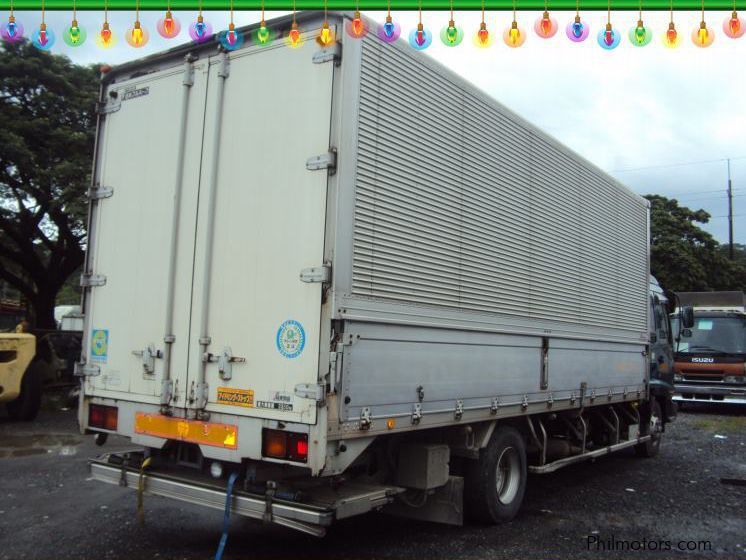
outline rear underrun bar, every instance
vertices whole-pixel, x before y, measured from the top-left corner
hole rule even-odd
[[[391,10],[416,10],[421,6],[424,11],[450,10],[452,4],[455,11],[482,10],[482,0],[433,0],[391,0]],[[677,11],[702,10],[702,0],[644,0],[641,7],[646,11],[667,11],[672,8]],[[353,0],[327,0],[326,7],[330,10],[354,10],[357,6],[362,11],[383,11],[387,9],[388,0],[362,0],[358,3]],[[237,10],[260,10],[263,4],[266,11],[291,11],[294,5],[291,0],[234,0],[233,7]],[[201,6],[203,10],[230,10],[230,0],[172,0],[169,7],[173,10],[198,10]],[[611,11],[638,11],[641,6],[640,0],[611,0]],[[489,11],[512,11],[514,0],[484,0],[484,8]],[[705,0],[704,7],[706,11],[733,11],[733,0]],[[544,11],[545,0],[516,0],[516,9],[523,11]],[[549,0],[548,7],[550,11],[576,11],[576,0]],[[580,11],[607,10],[609,6],[608,0],[580,0]],[[321,10],[325,8],[325,0],[296,0],[297,10]],[[41,10],[42,0],[13,0],[15,10]],[[77,10],[104,10],[104,0],[76,0]],[[140,0],[139,9],[165,11],[168,0]],[[45,10],[71,10],[73,0],[45,0]],[[135,0],[108,0],[108,10],[135,10]],[[0,3],[0,7],[11,4],[7,0]],[[739,0],[738,7],[743,5]]]

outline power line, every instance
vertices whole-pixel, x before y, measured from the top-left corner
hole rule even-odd
[[[612,170],[612,172],[628,172],[652,169],[665,168],[678,167],[711,163],[719,163],[726,162],[730,159],[732,161],[746,159],[746,155],[737,157],[727,158],[722,158],[709,160],[705,160],[664,164],[644,166],[633,168],[625,168]]]

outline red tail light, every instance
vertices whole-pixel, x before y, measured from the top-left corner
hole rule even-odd
[[[299,462],[306,463],[308,459],[308,434],[266,429],[263,429],[263,456]]]
[[[113,431],[117,431],[118,417],[118,408],[116,407],[92,404],[89,408],[89,427],[103,429]]]

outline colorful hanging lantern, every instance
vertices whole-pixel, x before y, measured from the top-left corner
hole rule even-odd
[[[589,35],[590,27],[586,22],[582,21],[579,12],[579,4],[580,0],[576,0],[576,15],[573,21],[568,24],[566,28],[566,34],[569,39],[574,42],[582,42],[586,40]]]
[[[263,19],[255,31],[254,36],[254,40],[257,45],[265,46],[271,43],[273,39],[271,30],[267,27],[266,23]]]
[[[544,39],[552,38],[556,33],[558,29],[557,21],[549,15],[548,11],[545,9],[542,16],[535,21],[534,29],[538,36]]]
[[[132,27],[127,30],[125,37],[128,44],[135,48],[140,48],[146,45],[149,39],[149,35],[146,29],[141,26],[139,19],[136,19]]]
[[[46,51],[51,49],[55,42],[55,35],[53,31],[47,27],[43,20],[39,27],[32,36],[32,44],[38,49]]]
[[[201,1],[197,20],[190,25],[189,30],[190,39],[197,43],[203,43],[209,40],[213,35],[211,26],[203,17],[201,7]]]
[[[675,48],[679,46],[680,42],[678,33],[676,29],[673,21],[670,21],[668,28],[663,37],[663,44],[668,48]]]
[[[230,19],[228,29],[218,34],[218,41],[226,51],[230,51],[238,49],[243,43],[244,39],[243,34],[235,30],[234,17],[233,0],[230,0]]]
[[[493,36],[489,32],[486,25],[486,21],[482,21],[478,30],[474,37],[474,45],[480,48],[487,48],[493,44]]]
[[[462,28],[455,26],[455,22],[452,18],[449,22],[448,25],[443,27],[440,34],[440,38],[444,45],[451,47],[457,46],[462,42],[464,34]]]
[[[328,21],[325,20],[316,38],[316,42],[323,48],[331,46],[335,41],[335,34],[333,29],[329,25]]]
[[[393,22],[393,21],[389,11],[385,21],[383,24],[379,25],[377,35],[383,42],[391,43],[395,41],[400,37],[401,31],[400,24]]]
[[[236,31],[234,23],[232,21],[229,25],[228,29],[218,34],[218,41],[226,50],[231,51],[239,48],[243,43],[243,34]]]
[[[417,50],[423,50],[429,47],[432,42],[432,35],[430,31],[424,28],[424,26],[421,21],[414,30],[410,31],[409,40],[410,45]]]
[[[479,28],[473,38],[474,45],[479,48],[486,48],[492,45],[493,41],[493,37],[488,31],[485,19],[485,1],[482,0],[481,11],[481,20]]]
[[[296,17],[296,4],[295,0],[293,0],[293,15],[291,29],[290,29],[286,38],[286,45],[292,48],[296,48],[300,47],[303,43],[303,39],[302,34],[297,24]]]
[[[651,42],[653,34],[649,29],[644,26],[642,19],[640,19],[635,27],[631,28],[629,32],[629,37],[630,41],[634,46],[639,47],[646,46]]]
[[[108,21],[105,21],[102,26],[101,30],[99,32],[96,36],[95,41],[98,47],[103,49],[107,49],[113,47],[116,43],[116,37],[112,30],[110,29],[110,25]]]
[[[463,30],[456,26],[454,17],[453,4],[453,0],[450,1],[450,19],[448,25],[443,27],[441,30],[440,37],[444,45],[451,47],[459,45],[463,39]]]
[[[292,48],[297,48],[301,46],[303,42],[302,34],[298,27],[297,22],[293,21],[291,28],[286,39],[286,45]]]
[[[705,9],[704,0],[702,0],[701,7],[701,21],[699,26],[693,30],[691,35],[692,41],[697,47],[704,48],[708,47],[713,43],[715,36],[714,32],[706,25],[705,18]]]
[[[369,30],[367,23],[362,17],[359,10],[355,10],[352,20],[347,21],[345,26],[347,34],[351,37],[357,39],[365,37]]]
[[[96,33],[95,40],[96,44],[99,48],[106,49],[113,47],[116,42],[116,37],[110,27],[108,20],[108,1],[104,0],[104,8],[105,18],[101,29],[97,35]]]
[[[600,46],[606,50],[613,50],[620,44],[621,34],[612,27],[611,23],[607,23],[603,30],[599,31],[597,39]]]
[[[670,0],[670,19],[668,27],[666,31],[662,37],[662,41],[665,47],[670,49],[677,48],[680,43],[680,38],[675,26],[673,19],[673,0]]]
[[[503,36],[504,41],[509,47],[514,48],[520,47],[525,42],[526,36],[525,32],[518,26],[517,21],[513,19],[511,26],[504,31]]]
[[[176,37],[179,35],[181,28],[180,22],[172,13],[169,6],[163,18],[159,19],[156,26],[159,35],[166,39],[171,39]]]
[[[709,47],[714,41],[715,35],[711,28],[708,27],[703,19],[699,26],[692,31],[692,41],[697,47],[704,48]]]
[[[724,21],[723,26],[724,33],[731,38],[739,38],[746,33],[746,26],[741,18],[739,18],[734,5],[734,9],[730,17]]]
[[[578,13],[570,24],[568,24],[566,30],[566,34],[569,39],[574,42],[581,42],[587,39],[589,35],[590,28],[588,24],[582,21]]]
[[[252,36],[254,44],[261,46],[266,46],[272,43],[274,39],[273,32],[267,27],[264,16],[264,0],[262,0],[261,9],[261,17],[259,26],[253,32]]]
[[[0,39],[9,43],[14,43],[21,40],[23,37],[23,26],[15,18],[14,13],[13,2],[11,0],[9,17],[7,22],[2,24],[0,27]]]
[[[85,29],[79,25],[77,19],[76,4],[75,0],[73,0],[73,17],[70,25],[63,34],[63,39],[66,44],[71,47],[79,47],[84,43],[87,36]]]

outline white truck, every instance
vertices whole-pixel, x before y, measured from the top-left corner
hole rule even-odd
[[[91,199],[88,252],[83,276],[85,329],[79,421],[82,431],[127,436],[137,448],[128,453],[109,453],[89,462],[93,478],[223,510],[227,492],[232,512],[321,536],[335,520],[380,509],[400,515],[457,524],[466,517],[487,523],[513,519],[522,503],[528,472],[543,473],[631,446],[648,457],[657,453],[664,421],[659,401],[649,393],[648,202],[405,42],[383,43],[373,31],[360,41],[342,31],[349,14],[328,15],[337,40],[326,49],[315,42],[324,14],[299,14],[304,45],[290,49],[283,40],[292,26],[289,16],[266,23],[277,38],[270,46],[247,45],[228,53],[214,43],[188,45],[117,67],[103,76]]]

